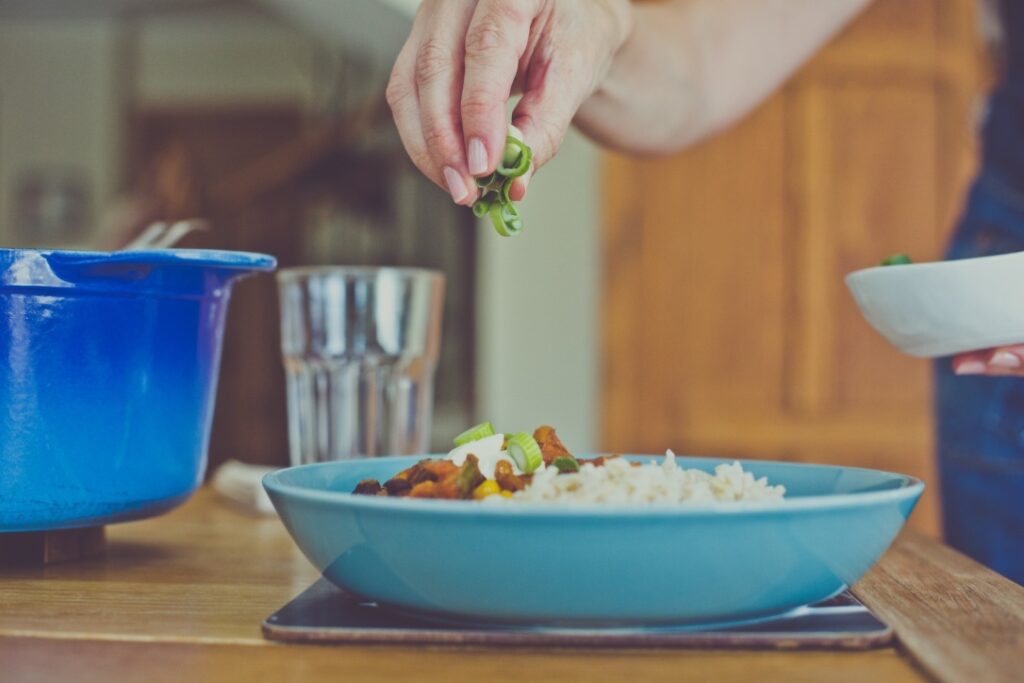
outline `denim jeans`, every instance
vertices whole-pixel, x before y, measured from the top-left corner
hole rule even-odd
[[[935,362],[935,405],[941,497],[946,540],[954,547],[1017,582],[1024,583],[1024,378],[996,378],[980,376],[955,376],[948,357]],[[948,250],[947,258],[955,259],[1019,251],[1024,251],[1024,196],[992,174],[983,175],[974,183],[963,215]],[[1024,307],[1024,292],[990,292],[991,297],[1020,297]]]

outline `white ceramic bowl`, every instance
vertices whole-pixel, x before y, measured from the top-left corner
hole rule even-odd
[[[898,349],[912,356],[933,358],[998,346],[1024,343],[1024,252],[950,261],[867,268],[847,275],[846,282],[863,314],[870,324]]]

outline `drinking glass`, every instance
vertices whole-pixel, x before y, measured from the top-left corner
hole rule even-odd
[[[312,267],[281,270],[277,276],[281,303],[282,351],[287,378],[287,399],[291,461],[293,465],[359,457],[427,453],[431,428],[434,374],[439,354],[444,278],[439,272],[416,268]]]

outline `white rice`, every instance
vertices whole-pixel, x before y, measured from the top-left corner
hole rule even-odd
[[[769,485],[765,477],[756,479],[737,462],[717,466],[713,475],[697,469],[686,469],[678,466],[674,453],[670,449],[661,463],[653,462],[634,467],[628,460],[617,458],[607,459],[602,467],[584,463],[577,473],[560,474],[556,468],[550,467],[535,473],[530,484],[511,498],[512,502],[575,504],[615,504],[638,505],[674,503],[694,504],[744,501],[775,502],[783,500],[785,487]],[[496,495],[485,500],[501,499]]]

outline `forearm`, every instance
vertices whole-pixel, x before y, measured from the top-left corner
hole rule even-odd
[[[616,56],[600,88],[582,106],[574,119],[577,126],[601,143],[614,148],[637,153],[671,153],[734,122],[762,101],[871,0],[677,0],[670,2],[635,6],[634,30]]]

